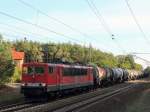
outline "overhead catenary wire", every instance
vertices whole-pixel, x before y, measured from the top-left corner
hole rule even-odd
[[[5,23],[1,23],[0,21],[0,25],[1,25],[8,27],[8,31],[10,31],[23,34],[23,35],[30,36],[38,37],[43,37],[48,39],[49,38],[54,41],[55,41],[52,37],[46,36],[42,34],[37,33],[29,31],[26,31],[20,27],[12,25]],[[111,52],[111,51],[105,48],[102,48],[102,50],[106,51]],[[0,26],[0,27],[1,27],[2,26]],[[5,27],[5,29],[6,29],[6,28]],[[20,31],[22,32],[19,32]],[[25,33],[22,33],[23,32]],[[29,33],[26,33],[27,32]],[[41,38],[39,38],[39,39],[40,39]],[[95,45],[95,44],[94,43],[94,45]]]
[[[131,52],[131,54],[150,54],[150,52]]]
[[[96,16],[98,19],[100,23],[105,29],[110,36],[114,36],[114,33],[113,35],[111,31],[108,26],[107,28],[108,25],[106,25],[106,22],[105,22],[103,17],[99,10],[97,9],[95,5],[92,1],[86,0],[87,4],[88,4],[92,11]]]
[[[28,34],[21,32],[14,30],[16,29],[4,28],[3,26],[3,29],[8,30],[13,32],[13,34],[16,34],[20,36],[15,36],[9,33],[9,36],[8,33],[4,32],[1,32],[3,35],[11,37],[16,37],[14,38],[19,37],[35,37],[40,39],[41,40],[42,39],[41,36],[38,35],[36,36],[32,34]],[[1,27],[1,26],[0,25],[0,27]]]
[[[22,40],[27,39],[26,36],[23,36],[19,34],[12,34],[4,32],[2,32],[2,36],[3,34],[5,38],[5,36],[8,37],[6,36],[14,38],[18,38],[22,37],[21,41]],[[31,40],[29,39],[29,41],[33,41]],[[42,39],[38,38],[41,39],[39,41]]]
[[[50,38],[52,40],[54,39],[51,37],[40,34],[31,32],[32,31],[26,31],[23,29],[22,29],[19,27],[5,23],[1,23],[0,21],[0,25],[1,25],[8,27],[8,32],[9,31],[10,31],[23,34],[24,35],[29,36],[43,37]],[[7,28],[3,28],[6,29],[7,29]],[[0,26],[0,27],[1,27],[2,26]],[[19,32],[20,31],[22,32]],[[23,33],[23,32],[24,32],[25,33]],[[29,33],[26,33],[27,32]]]
[[[95,5],[93,1],[90,2],[87,0],[87,2],[90,7],[97,17],[99,21],[102,25],[106,31],[110,36],[110,37],[121,50],[123,53],[127,53],[126,52],[116,40],[116,38],[114,38],[115,36],[112,32],[111,30],[105,21],[105,20],[100,12]]]
[[[2,33],[4,36],[15,37],[15,38],[18,37],[22,37],[20,35],[16,35],[7,33],[6,32],[2,32]]]
[[[89,35],[85,34],[87,33],[84,33],[77,29],[67,24],[60,20],[50,16],[45,13],[39,9],[38,9],[34,7],[30,4],[27,3],[22,0],[17,0],[25,4],[29,7],[37,11],[37,13],[41,13],[46,16],[60,23],[65,25],[67,28],[67,25],[69,29],[69,27],[73,29],[71,30],[73,30],[83,35],[85,36],[83,37],[89,38]],[[33,23],[31,24],[37,27],[41,26],[37,24],[37,21],[34,25]],[[76,41],[77,42],[81,42],[79,40],[75,39],[72,38],[72,40]],[[43,30],[45,30],[49,29],[47,28],[45,29]],[[66,35],[62,35],[65,37],[66,37]],[[91,37],[90,39],[93,41],[93,40]],[[96,39],[95,42],[97,42]],[[42,27],[43,27],[43,26],[42,25]],[[40,27],[40,29],[41,29],[41,28]],[[83,41],[83,43],[84,43],[84,42]],[[91,43],[92,43],[92,42],[91,41]],[[109,50],[108,49],[108,51],[109,51]]]
[[[128,53],[134,57],[139,59],[149,64],[150,64],[150,61],[146,59],[136,55],[140,54],[144,54],[145,56],[145,54],[149,55],[150,53],[146,52],[144,53],[136,52],[135,52]]]
[[[119,47],[121,51],[125,54],[126,54],[126,50],[116,41],[115,35],[114,35],[109,27],[106,22],[99,10],[98,10],[96,6],[92,0],[85,0],[92,11],[96,16],[99,21],[100,24],[101,22],[101,24],[109,35],[112,41],[114,41],[114,42],[117,46],[118,47]]]
[[[115,38],[112,38],[112,39],[115,43],[122,51],[125,55],[127,52],[118,42]]]
[[[143,54],[141,55],[145,54],[143,55],[147,54],[145,55],[150,55],[150,53],[146,52],[145,53],[135,52],[131,52],[130,54],[134,57],[135,57],[144,61],[150,64],[150,61],[139,56],[136,55],[139,54]]]
[[[18,1],[26,6],[31,8],[32,9],[37,11],[43,15],[54,21],[56,21],[56,22],[61,24],[70,29],[73,31],[74,31],[80,34],[85,38],[87,38],[92,39],[90,38],[92,37],[87,34],[81,31],[76,28],[72,27],[71,25],[67,24],[61,20],[51,16],[47,14],[43,11],[26,2],[22,0],[18,0]]]
[[[150,61],[141,57],[136,55],[131,55],[142,60],[146,62],[150,63]]]
[[[32,9],[37,11],[39,13],[47,17],[51,20],[55,21],[65,26],[73,31],[74,31],[80,34],[84,37],[86,38],[84,40],[88,38],[88,39],[93,40],[89,43],[94,44],[93,42],[96,42],[96,44],[99,40],[91,38],[92,37],[87,34],[83,32],[82,32],[79,30],[75,28],[68,24],[67,24],[61,20],[51,16],[47,14],[43,11],[38,8],[35,7],[29,3],[28,3],[23,0],[18,0],[19,2]]]
[[[33,24],[33,23],[22,19],[11,15],[7,13],[0,11],[0,14],[5,16],[16,20],[27,24],[30,25],[35,26],[33,27],[37,27],[42,30],[47,31],[54,34],[58,35],[65,38],[70,39],[76,42],[80,42],[80,41],[71,37],[64,35],[66,34],[56,32],[52,30],[51,30],[48,28],[35,24]]]
[[[130,4],[129,4],[128,0],[125,0],[125,2],[132,16],[132,17],[136,24],[143,37],[148,45],[150,46],[150,41],[147,37],[139,22],[134,13],[133,9],[132,9]]]

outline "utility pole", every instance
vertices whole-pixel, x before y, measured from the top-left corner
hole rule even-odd
[[[91,63],[92,61],[92,60],[91,57],[92,59],[91,54],[91,50],[92,46],[90,42],[89,45],[89,58]]]
[[[0,36],[0,43],[1,47],[0,48],[0,52],[4,51],[3,50],[2,45],[2,40],[3,42],[2,38],[3,39],[1,35]]]
[[[86,53],[86,49],[85,44],[84,42],[83,53],[83,63],[87,63]]]
[[[150,54],[149,52],[139,53],[141,52],[132,52],[129,54]]]

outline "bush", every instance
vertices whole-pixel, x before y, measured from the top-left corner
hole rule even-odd
[[[11,82],[14,83],[19,83],[21,80],[21,69],[19,67],[15,67],[14,73],[12,77],[11,78]]]
[[[1,65],[0,66],[0,85],[2,85],[10,81],[10,78],[14,72],[14,69],[15,67],[11,60],[7,61],[9,60],[0,60]]]

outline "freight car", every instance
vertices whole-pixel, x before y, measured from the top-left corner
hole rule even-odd
[[[128,80],[133,80],[138,79],[144,77],[142,72],[141,71],[129,70],[128,71]]]
[[[113,83],[113,72],[111,68],[105,68],[97,67],[93,67],[94,71],[97,71],[96,75],[96,79],[97,81],[94,86],[102,87]],[[95,76],[94,77],[95,79]]]

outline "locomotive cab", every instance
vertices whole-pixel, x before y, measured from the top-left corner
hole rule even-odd
[[[23,67],[22,78],[21,93],[22,93],[26,96],[27,95],[32,95],[30,94],[38,95],[46,92],[47,85],[46,78],[47,73],[46,64],[37,64],[33,63],[31,64],[24,64]]]

